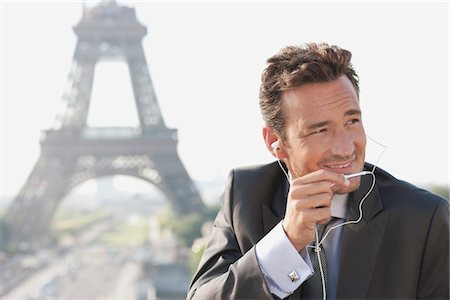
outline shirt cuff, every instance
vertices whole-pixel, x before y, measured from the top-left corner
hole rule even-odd
[[[282,222],[280,222],[262,239],[256,244],[255,249],[257,259],[268,287],[271,293],[281,298],[284,298],[291,294],[308,278],[312,275],[313,270],[308,252],[303,249],[299,254],[288,238],[282,226]]]

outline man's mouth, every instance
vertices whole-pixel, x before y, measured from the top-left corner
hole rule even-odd
[[[328,169],[339,173],[343,173],[344,174],[349,173],[352,171],[354,163],[354,160],[351,160],[353,161],[343,163],[327,164],[323,166]]]

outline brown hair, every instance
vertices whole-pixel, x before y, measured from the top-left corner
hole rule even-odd
[[[276,54],[267,60],[267,66],[263,72],[259,98],[260,98],[260,107],[265,124],[270,127],[283,139],[285,138],[284,134],[284,130],[286,115],[283,109],[282,100],[284,91],[309,83],[315,83],[328,82],[336,79],[342,75],[346,75],[353,85],[359,98],[359,92],[358,77],[350,61],[352,56],[351,52],[333,45],[331,46],[325,43],[310,43],[303,46],[289,46],[282,49]]]

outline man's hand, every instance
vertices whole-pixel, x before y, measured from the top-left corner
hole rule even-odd
[[[331,218],[331,200],[334,195],[334,191],[342,187],[350,186],[350,182],[341,174],[325,170],[319,170],[301,177],[295,178],[291,178],[291,184],[287,201],[286,213],[282,224],[287,236],[298,252],[312,242],[315,237],[315,230],[316,224],[326,224]]]

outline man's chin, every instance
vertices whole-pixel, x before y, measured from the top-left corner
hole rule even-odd
[[[360,184],[361,181],[359,177],[358,178],[354,178],[350,179],[350,186],[346,187],[343,187],[335,191],[336,194],[345,194],[350,193],[355,191],[359,188]]]

